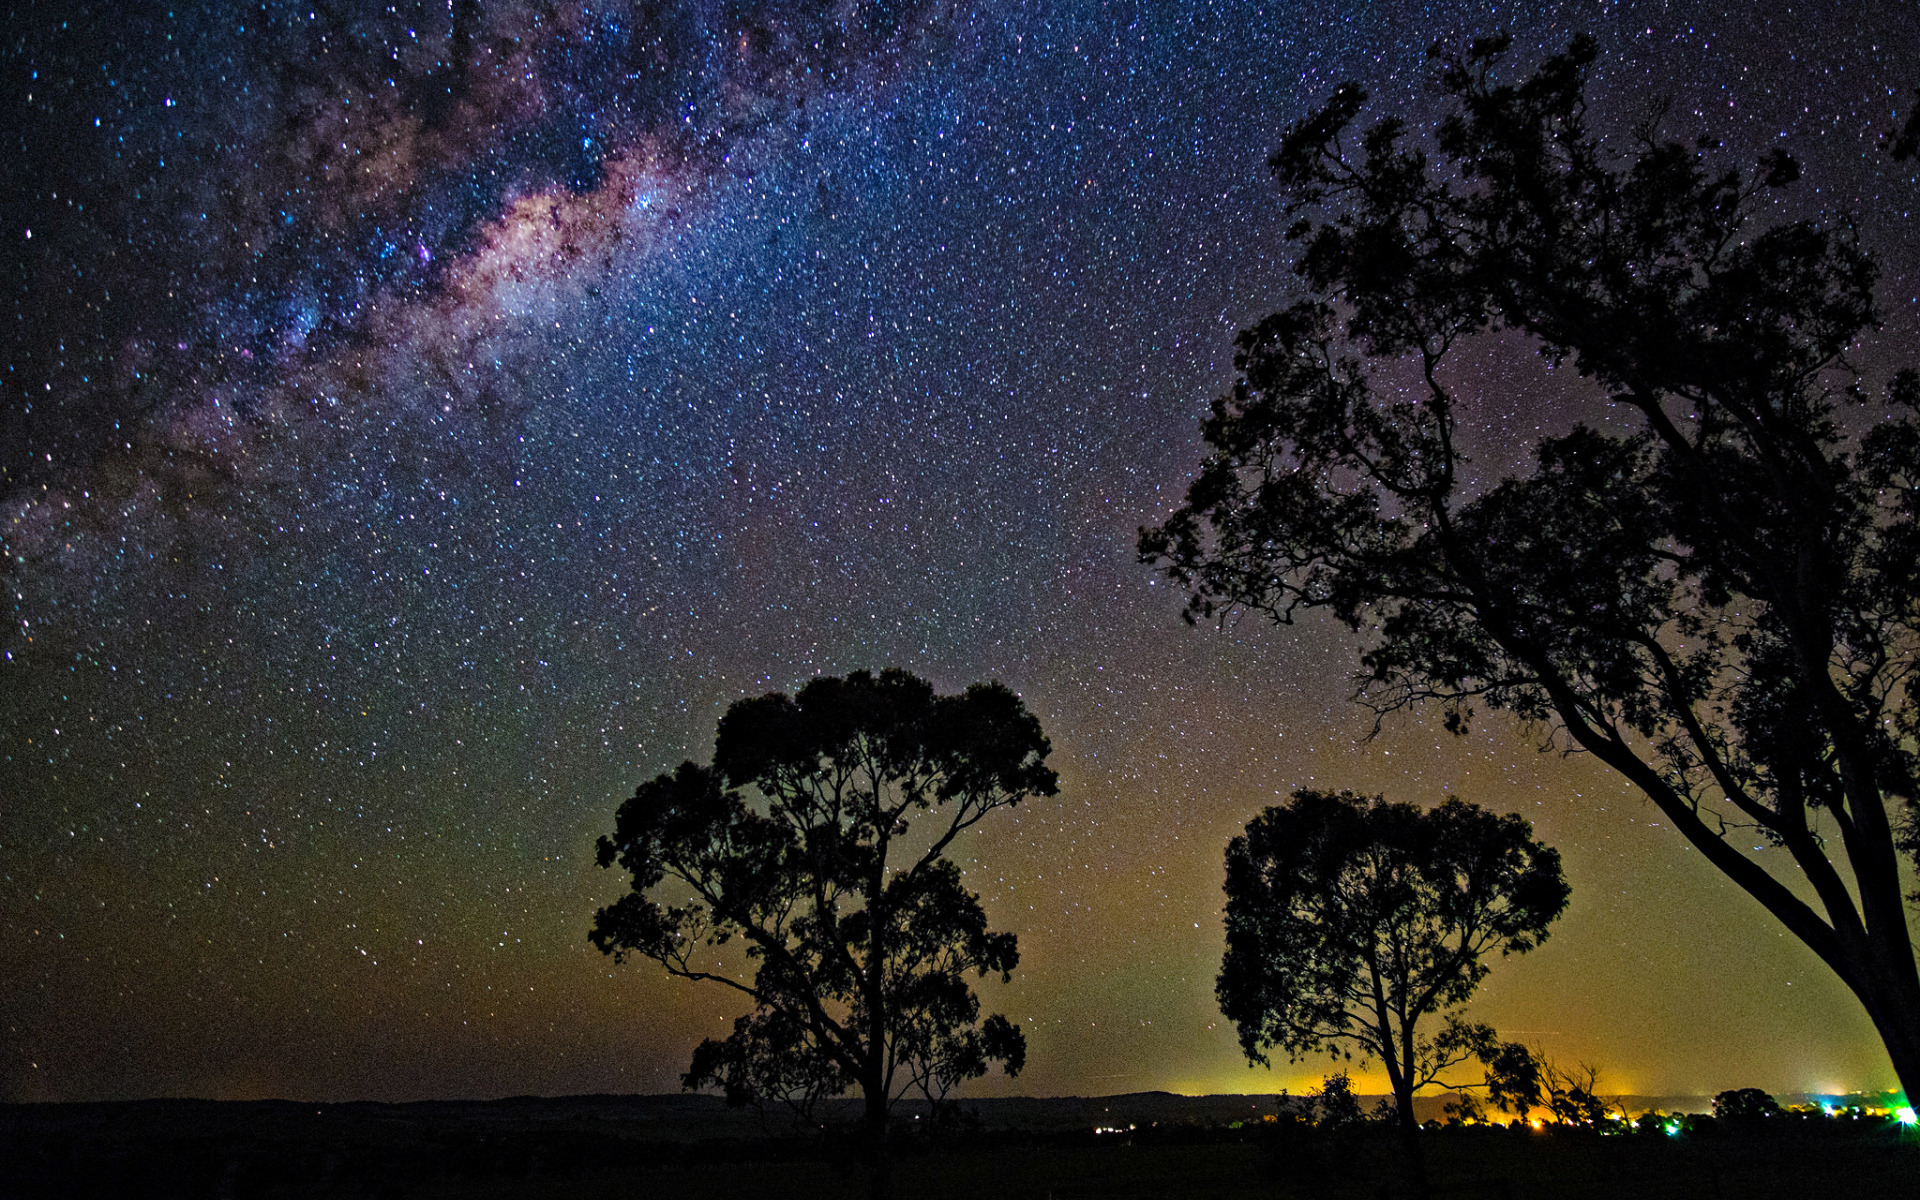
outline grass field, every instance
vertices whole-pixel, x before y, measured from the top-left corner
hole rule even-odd
[[[502,1102],[465,1105],[312,1105],[170,1101],[94,1106],[5,1106],[0,1111],[0,1197],[72,1196],[302,1200],[418,1197],[422,1200],[754,1200],[865,1197],[869,1170],[853,1146],[751,1136],[694,1136],[688,1131],[715,1130],[716,1113],[648,1100]],[[1249,1122],[1239,1128],[1202,1123],[1140,1124],[1136,1133],[1098,1136],[1084,1123],[1073,1129],[987,1128],[939,1142],[905,1136],[893,1153],[894,1200],[1129,1200],[1136,1197],[1365,1200],[1406,1194],[1399,1150],[1390,1132],[1374,1126],[1329,1133],[1297,1125]],[[1434,1197],[1503,1200],[1913,1200],[1920,1197],[1920,1133],[1885,1120],[1805,1120],[1685,1135],[1435,1129],[1421,1135]],[[1118,1099],[1050,1103],[1075,1118],[1122,1107]]]
[[[1632,1138],[1499,1137],[1439,1138],[1427,1145],[1434,1196],[1590,1200],[1636,1197],[1682,1200],[1805,1200],[1827,1196],[1849,1200],[1909,1200],[1920,1195],[1920,1148],[1887,1140],[1781,1142],[1757,1138],[1724,1138],[1685,1144]],[[1405,1194],[1391,1142],[1361,1142],[1335,1160],[1305,1161],[1245,1143],[1142,1146],[1003,1145],[902,1156],[893,1170],[897,1200],[1105,1200],[1152,1197],[1284,1200],[1291,1197],[1366,1198]],[[600,1178],[427,1187],[409,1194],[427,1197],[623,1200],[651,1197],[792,1197],[796,1200],[864,1195],[867,1173],[854,1162],[792,1161],[682,1164]]]

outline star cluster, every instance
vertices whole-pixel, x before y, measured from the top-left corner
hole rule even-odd
[[[1382,102],[1423,111],[1425,46],[1505,26],[1532,57],[1587,29],[1603,39],[1598,98],[1626,113],[1670,93],[1669,121],[1726,136],[1731,161],[1782,143],[1808,163],[1808,211],[1855,214],[1883,259],[1889,343],[1912,342],[1916,253],[1902,238],[1920,183],[1876,148],[1920,73],[1920,33],[1895,5],[1140,3],[435,3],[31,6],[11,15],[1,60],[14,113],[0,220],[8,293],[0,515],[11,622],[0,638],[0,1089],[14,1100],[191,1095],[369,1098],[672,1090],[696,1041],[725,1027],[727,1000],[601,959],[584,932],[622,880],[592,866],[592,843],[637,781],[705,752],[727,703],[824,673],[900,664],[950,689],[993,677],[1020,691],[1052,737],[1063,790],[978,831],[962,858],[997,925],[1021,934],[1022,973],[984,998],[1030,1029],[1029,1092],[1276,1089],[1316,1079],[1318,1063],[1249,1073],[1214,1005],[1223,842],[1264,803],[1308,782],[1430,801],[1450,792],[1526,816],[1567,856],[1574,906],[1542,951],[1496,970],[1478,1010],[1508,1031],[1603,1065],[1613,1090],[1867,1087],[1892,1078],[1868,1026],[1841,989],[1591,763],[1535,751],[1544,734],[1489,724],[1466,740],[1406,717],[1375,737],[1347,701],[1355,640],[1335,626],[1182,628],[1169,589],[1133,558],[1134,529],[1167,513],[1199,458],[1197,416],[1230,375],[1232,334],[1286,294],[1281,217],[1263,165],[1281,128],[1347,77],[1366,79]],[[1520,348],[1492,343],[1470,359],[1476,459],[1492,472],[1524,462],[1524,440],[1590,404]]]

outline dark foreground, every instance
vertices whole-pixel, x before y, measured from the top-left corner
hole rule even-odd
[[[746,1114],[726,1113],[705,1097],[502,1101],[489,1104],[339,1105],[165,1101],[134,1104],[0,1107],[0,1191],[9,1196],[560,1198],[587,1200],[864,1196],[868,1168],[847,1143],[770,1137]],[[1372,1127],[1332,1133],[1241,1118],[1247,1098],[1117,1097],[1102,1101],[1027,1101],[969,1129],[930,1139],[908,1126],[894,1152],[893,1193],[899,1200],[1065,1200],[1069,1197],[1369,1198],[1405,1194],[1393,1139]],[[1876,1200],[1920,1196],[1920,1136],[1884,1121],[1814,1121],[1683,1135],[1508,1132],[1478,1128],[1429,1131],[1422,1139],[1435,1196],[1583,1200],[1605,1197]]]

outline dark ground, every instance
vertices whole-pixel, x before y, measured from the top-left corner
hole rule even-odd
[[[565,1198],[572,1200],[648,1200],[653,1197],[847,1197],[867,1194],[867,1168],[848,1143],[769,1136],[753,1113],[727,1110],[712,1096],[668,1096],[322,1105],[270,1102],[151,1101],[119,1104],[0,1106],[0,1196]],[[892,1170],[897,1200],[1065,1200],[1069,1197],[1369,1198],[1400,1194],[1400,1164],[1392,1139],[1374,1128],[1332,1135],[1258,1121],[1278,1106],[1274,1097],[1180,1097],[1152,1093],[1107,1098],[967,1102],[977,1117],[969,1130],[928,1138],[909,1113]],[[1681,1136],[1441,1130],[1422,1135],[1436,1196],[1584,1200],[1603,1197],[1875,1200],[1920,1197],[1920,1136],[1882,1121],[1836,1122],[1815,1120]]]

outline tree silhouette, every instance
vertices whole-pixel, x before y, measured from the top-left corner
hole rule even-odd
[[[1736,1123],[1757,1123],[1783,1114],[1774,1097],[1762,1089],[1749,1087],[1725,1090],[1715,1095],[1712,1101],[1712,1113],[1716,1119]]]
[[[1436,808],[1303,789],[1256,817],[1226,851],[1226,951],[1216,988],[1222,1010],[1235,1024],[1248,1059],[1265,1063],[1267,1048],[1278,1047],[1294,1058],[1323,1050],[1378,1059],[1387,1073],[1416,1183],[1420,1175],[1413,1093],[1440,1080],[1447,1068],[1494,1052],[1494,1031],[1449,1014],[1436,1036],[1421,1035],[1421,1020],[1466,1001],[1489,969],[1483,960],[1492,953],[1526,953],[1543,939],[1569,898],[1556,851],[1533,840],[1529,823],[1451,798]]]
[[[1600,1069],[1589,1063],[1581,1062],[1570,1068],[1560,1066],[1536,1052],[1546,1093],[1545,1102],[1557,1122],[1564,1126],[1596,1127],[1607,1120],[1607,1107],[1597,1094]]]
[[[1307,1097],[1307,1111],[1311,1113],[1316,1124],[1322,1129],[1337,1130],[1357,1125],[1366,1119],[1358,1094],[1353,1089],[1350,1073],[1344,1070],[1324,1075],[1320,1089]]]
[[[916,1085],[933,1100],[999,1061],[1011,1075],[1025,1063],[1020,1029],[1000,1015],[982,1021],[967,974],[1009,976],[1019,960],[1015,934],[988,931],[984,910],[945,854],[958,836],[994,811],[1058,790],[1040,725],[1014,694],[999,684],[976,684],[959,695],[937,696],[929,683],[903,671],[812,680],[793,697],[775,693],[734,703],[720,721],[711,768],[689,762],[642,785],[618,810],[615,833],[599,841],[599,862],[629,871],[633,890],[597,913],[590,939],[605,954],[651,958],[673,975],[731,988],[753,1003],[728,1038],[701,1044],[683,1081],[688,1088],[717,1083],[735,1104],[781,1099],[805,1114],[818,1099],[857,1088],[864,1098],[864,1126],[875,1147],[884,1144],[891,1102]],[[751,979],[716,962],[717,950],[739,941],[753,966]]]
[[[1875,407],[1844,352],[1874,321],[1874,265],[1848,227],[1758,219],[1800,169],[1776,150],[1752,174],[1714,164],[1711,138],[1683,144],[1664,134],[1657,104],[1622,154],[1605,148],[1589,125],[1584,83],[1597,49],[1583,37],[1518,84],[1496,79],[1509,42],[1494,37],[1436,62],[1450,109],[1425,147],[1392,115],[1355,131],[1367,95],[1352,83],[1286,132],[1270,165],[1287,194],[1305,297],[1239,335],[1238,382],[1203,425],[1210,453],[1178,512],[1141,536],[1141,553],[1190,588],[1189,618],[1246,608],[1285,624],[1303,609],[1324,609],[1370,637],[1359,671],[1361,698],[1382,713],[1433,700],[1457,734],[1482,704],[1554,727],[1638,787],[1689,842],[1834,969],[1866,1007],[1908,1092],[1920,1095],[1920,987],[1901,889],[1899,851],[1920,848],[1913,804],[1920,726],[1920,420],[1920,374],[1899,372]],[[1482,335],[1530,340],[1552,367],[1572,365],[1606,424],[1539,439],[1533,473],[1491,480],[1466,470],[1457,435],[1461,409],[1449,356]]]
[[[1528,1046],[1518,1042],[1506,1042],[1493,1047],[1483,1058],[1486,1070],[1485,1081],[1489,1101],[1502,1113],[1509,1113],[1525,1119],[1532,1109],[1543,1104],[1547,1087],[1543,1061]]]

